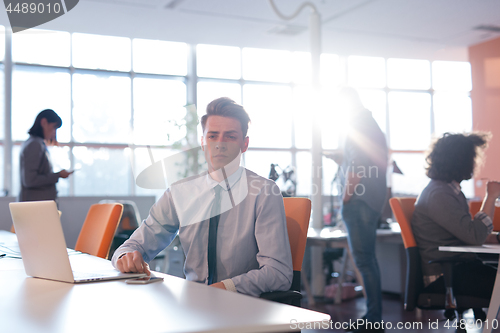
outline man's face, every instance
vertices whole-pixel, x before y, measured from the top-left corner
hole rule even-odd
[[[205,153],[205,157],[207,161],[210,172],[214,171],[226,166],[230,163],[239,166],[240,158],[240,154],[246,151],[248,147],[249,137],[243,137],[240,122],[234,118],[218,116],[213,115],[208,117],[205,127],[204,133],[201,139],[202,148]]]

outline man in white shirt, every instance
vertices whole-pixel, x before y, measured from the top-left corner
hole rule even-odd
[[[187,279],[220,288],[256,296],[264,292],[289,290],[292,279],[292,263],[282,196],[280,190],[275,183],[239,166],[241,155],[247,150],[249,142],[247,132],[250,119],[244,108],[228,98],[219,98],[207,105],[207,112],[201,119],[203,134],[201,141],[209,171],[174,183],[151,209],[148,217],[134,233],[114,254],[112,261],[114,266],[122,272],[150,272],[147,263],[151,260],[172,241],[178,232],[186,257],[184,269]]]

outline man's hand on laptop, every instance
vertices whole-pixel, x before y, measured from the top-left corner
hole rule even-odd
[[[118,259],[116,263],[116,267],[123,273],[146,273],[149,277],[151,274],[148,264],[144,260],[140,252],[136,251],[132,251],[134,252],[129,252],[124,254]]]

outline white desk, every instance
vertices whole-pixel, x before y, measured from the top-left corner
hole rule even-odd
[[[491,323],[496,319],[499,311],[500,305],[500,280],[499,276],[500,270],[497,270],[497,273],[494,286],[493,293],[491,297],[490,304],[488,309],[487,318],[487,322],[489,325],[483,327],[483,333],[489,333],[492,331],[492,327]],[[500,254],[500,244],[485,244],[481,246],[440,246],[439,251],[458,252],[483,253],[491,253]]]
[[[0,331],[12,333],[64,333],[113,332],[128,333],[146,332],[151,333],[172,332],[270,332],[291,331],[290,321],[301,323],[318,322],[331,319],[329,315],[226,291],[163,274],[155,273],[164,277],[165,282],[146,285],[129,285],[122,281],[115,281],[78,284],[72,284],[27,277],[20,259],[1,258],[0,263]],[[93,267],[107,268],[111,265],[109,261],[88,255],[74,255],[70,257],[73,268]],[[0,245],[16,245],[15,235],[0,230]]]

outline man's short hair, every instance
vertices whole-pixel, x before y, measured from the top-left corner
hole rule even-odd
[[[250,123],[250,118],[248,114],[243,107],[235,102],[231,99],[227,97],[221,97],[216,99],[209,103],[206,110],[206,114],[202,116],[201,121],[203,132],[205,131],[205,127],[209,116],[218,116],[234,118],[240,122],[243,135],[243,139],[247,136],[249,121]]]
[[[479,132],[473,132],[468,134],[456,134],[446,133],[432,144],[426,157],[426,161],[428,165],[426,174],[429,178],[448,182],[455,181],[460,182],[471,178],[475,169],[482,161],[482,154],[491,136],[489,133]]]

